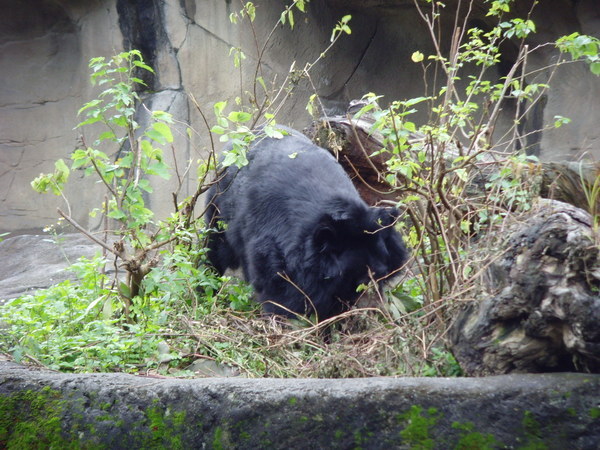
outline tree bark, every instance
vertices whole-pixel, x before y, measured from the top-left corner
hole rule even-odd
[[[493,253],[501,255],[488,268],[483,279],[481,301],[471,303],[459,314],[450,331],[451,349],[466,374],[478,376],[516,372],[546,372],[567,371],[600,372],[600,250],[597,233],[592,229],[592,217],[580,209],[568,204],[552,200],[542,200],[524,221],[515,221],[510,237]]]

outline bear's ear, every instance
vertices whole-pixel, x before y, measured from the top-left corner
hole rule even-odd
[[[400,212],[397,208],[393,207],[377,207],[372,209],[374,209],[376,221],[380,226],[385,227],[392,225],[400,216]]]
[[[313,234],[313,244],[318,253],[327,253],[331,252],[335,245],[337,234],[333,218],[326,213],[318,222]]]

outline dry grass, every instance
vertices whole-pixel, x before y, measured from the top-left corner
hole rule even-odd
[[[447,326],[437,320],[439,315],[420,309],[395,321],[383,308],[362,308],[352,310],[318,324],[313,324],[307,319],[283,321],[273,317],[261,316],[258,311],[236,312],[229,310],[216,311],[192,321],[180,315],[178,326],[181,330],[179,345],[188,349],[186,362],[197,359],[208,359],[230,368],[239,375],[249,377],[315,378],[340,378],[386,376],[440,376],[457,375],[460,371],[449,352],[443,350],[443,342]]]

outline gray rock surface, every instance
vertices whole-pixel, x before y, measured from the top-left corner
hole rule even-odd
[[[65,269],[81,256],[93,257],[100,248],[81,234],[69,234],[59,238],[58,242],[48,235],[22,235],[8,238],[0,242],[0,304],[4,300],[12,299],[39,289],[51,286],[67,279],[72,279],[74,275]]]
[[[223,378],[188,380],[146,378],[120,374],[96,374],[76,375],[47,372],[0,361],[0,446],[29,449],[31,445],[58,448],[73,446],[80,448],[359,448],[378,449],[403,448],[454,448],[460,444],[471,444],[462,448],[481,448],[493,438],[498,445],[559,449],[596,449],[600,440],[600,376],[579,374],[515,375],[469,379],[388,378],[327,380],[241,379]]]

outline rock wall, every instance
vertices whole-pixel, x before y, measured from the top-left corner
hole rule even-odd
[[[456,448],[505,448],[596,449],[600,438],[600,376],[579,374],[513,375],[471,379],[389,378],[321,380],[250,379],[222,378],[187,380],[147,378],[121,374],[64,374],[29,369],[15,364],[0,361],[0,446],[11,448],[158,448],[215,449],[366,448],[370,449],[415,448],[441,449]]]
[[[63,200],[33,193],[28,183],[41,172],[52,172],[55,159],[65,158],[80,145],[76,111],[99,92],[89,85],[87,63],[92,56],[110,56],[125,48],[139,48],[157,73],[144,97],[149,107],[171,111],[180,123],[170,163],[182,165],[202,157],[210,143],[207,129],[188,95],[193,93],[204,114],[212,118],[212,105],[217,101],[250,95],[258,51],[281,14],[282,3],[277,0],[258,0],[254,34],[248,26],[232,26],[228,16],[240,6],[231,0],[89,0],[31,0],[24,2],[0,0],[3,12],[0,22],[0,181],[0,232],[41,228],[56,220],[55,209]],[[283,79],[294,61],[297,68],[316,59],[327,46],[334,23],[347,13],[353,14],[351,36],[345,36],[313,70],[312,80],[329,114],[343,112],[348,102],[370,91],[385,95],[384,101],[423,95],[424,85],[420,66],[411,62],[410,55],[417,49],[427,54],[432,52],[429,35],[411,1],[405,0],[364,1],[312,0],[304,17],[297,12],[294,31],[279,25],[265,52],[262,74],[266,81]],[[542,106],[531,113],[525,128],[551,123],[556,113],[573,119],[569,126],[532,135],[528,144],[545,159],[574,159],[586,154],[599,158],[600,81],[581,64],[567,64],[552,75],[552,88]],[[575,31],[600,36],[600,6],[596,0],[545,0],[533,16],[539,31],[529,41],[531,47]],[[300,80],[297,90],[279,111],[279,122],[301,128],[311,120],[304,107],[311,92],[307,80]],[[88,206],[98,204],[103,195],[96,185],[86,180],[67,191],[77,221],[92,228],[87,216]],[[150,199],[150,207],[162,217],[172,210],[171,192],[175,186],[173,182],[155,182],[155,192]],[[529,60],[529,67],[542,69],[556,58],[556,50],[545,46],[536,58]],[[233,68],[230,47],[242,47],[247,57],[240,70]],[[474,21],[484,27],[487,19],[476,1]],[[543,82],[551,76],[548,70],[542,70],[528,82]],[[511,113],[508,107],[496,133],[500,136]],[[191,176],[183,187],[181,197],[196,187]],[[509,46],[504,67],[514,57]],[[193,131],[191,140],[186,137],[188,123]],[[503,76],[501,64],[497,77]]]
[[[0,18],[0,139],[0,230],[5,231],[42,227],[55,221],[57,200],[36,194],[29,184],[41,171],[53,171],[53,162],[59,158],[65,158],[77,147],[78,133],[72,129],[77,123],[76,113],[83,103],[94,97],[94,90],[89,86],[87,63],[91,57],[113,53],[122,49],[122,38],[118,25],[118,17],[113,2],[101,0],[59,2],[40,0],[21,2],[1,0],[0,7],[4,12]],[[78,206],[89,204],[97,193],[89,183],[85,189],[69,190]]]

